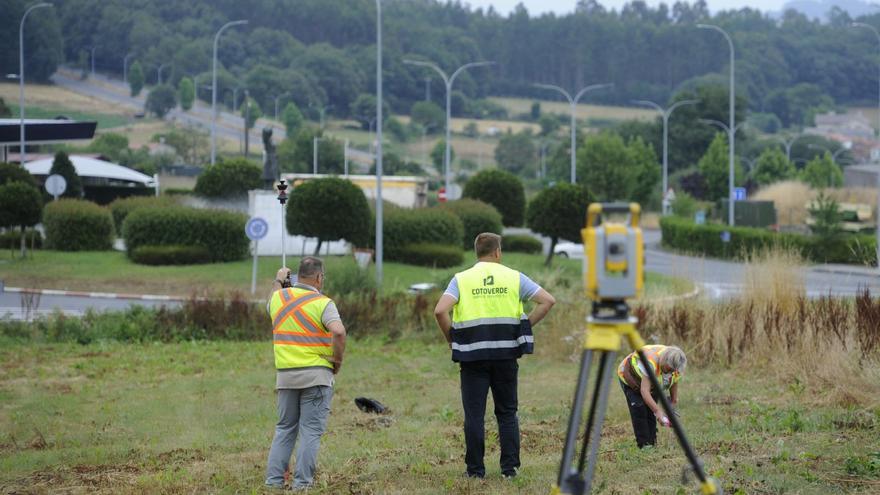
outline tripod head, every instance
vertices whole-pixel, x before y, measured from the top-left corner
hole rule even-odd
[[[586,226],[581,232],[585,253],[586,266],[584,274],[586,294],[596,307],[620,310],[626,299],[640,296],[644,286],[644,245],[642,231],[639,225],[641,209],[637,203],[593,203],[588,207]],[[607,213],[629,213],[627,223],[606,222],[603,215]]]

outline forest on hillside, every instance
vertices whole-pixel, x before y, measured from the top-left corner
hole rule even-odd
[[[490,9],[473,9],[457,1],[417,0],[387,0],[383,3],[386,97],[394,110],[405,112],[426,93],[426,78],[433,78],[432,99],[442,101],[442,81],[429,69],[402,64],[405,58],[430,60],[450,71],[467,61],[492,60],[498,65],[466,71],[455,83],[454,114],[480,118],[498,110],[475,99],[489,95],[514,95],[552,99],[558,95],[533,87],[534,82],[556,84],[573,90],[592,83],[614,82],[614,90],[591,93],[590,102],[629,104],[634,98],[668,102],[673,94],[708,81],[726,84],[729,48],[720,33],[695,28],[696,23],[714,23],[729,31],[736,47],[737,90],[752,111],[776,113],[784,125],[801,125],[810,112],[790,112],[791,107],[824,107],[872,102],[877,92],[877,39],[867,30],[848,27],[852,20],[844,11],[832,10],[823,24],[790,10],[778,21],[755,10],[723,11],[711,16],[704,1],[663,4],[655,8],[636,0],[619,10],[607,10],[594,0],[581,0],[573,14],[532,16],[521,6],[505,17]],[[187,0],[66,0],[27,21],[28,79],[46,81],[59,63],[86,64],[93,48],[98,71],[121,75],[126,54],[142,66],[148,83],[155,82],[159,65],[169,64],[163,75],[174,84],[183,76],[196,77],[199,87],[208,84],[214,32],[227,20],[248,19],[250,24],[225,31],[219,49],[221,98],[230,101],[234,87],[246,87],[264,109],[280,91],[289,91],[299,108],[330,106],[330,113],[347,117],[358,95],[375,91],[375,3],[371,0]],[[17,25],[26,0],[0,0],[5,19],[0,35],[0,65],[4,74],[18,72]],[[858,20],[880,26],[880,13]],[[203,87],[198,96],[210,97]]]

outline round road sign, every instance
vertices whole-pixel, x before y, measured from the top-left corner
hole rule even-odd
[[[251,217],[246,224],[245,231],[248,238],[254,241],[258,241],[266,236],[268,231],[268,223],[262,217]]]
[[[58,174],[48,176],[44,185],[47,192],[51,195],[56,197],[62,195],[66,190],[67,183],[64,177]]]

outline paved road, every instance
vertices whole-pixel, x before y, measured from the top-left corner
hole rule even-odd
[[[47,315],[57,310],[61,310],[64,314],[72,316],[79,316],[85,313],[89,308],[100,311],[123,310],[133,305],[138,305],[150,307],[169,306],[178,306],[179,302],[96,298],[73,296],[39,295],[39,297],[13,292],[0,292],[0,319],[6,318],[16,320],[24,319],[29,316]],[[28,300],[32,301],[30,309],[25,308]]]

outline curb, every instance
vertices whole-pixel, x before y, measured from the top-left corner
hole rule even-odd
[[[702,291],[699,285],[695,282],[695,287],[692,291],[685,294],[670,296],[663,297],[654,299],[646,300],[646,302],[651,303],[658,303],[675,302],[675,301],[691,299],[699,296]]]
[[[47,295],[110,299],[137,300],[180,302],[190,299],[186,297],[163,295],[155,295],[112,293],[74,291],[47,289],[37,289],[14,287],[5,287],[3,291],[14,293],[25,293]]]
[[[810,270],[814,272],[840,275],[857,276],[865,277],[870,278],[880,278],[880,272],[876,271],[872,273],[865,271],[866,272],[859,271],[840,269],[835,269],[813,266]]]

